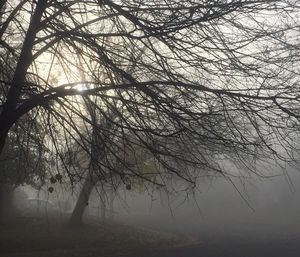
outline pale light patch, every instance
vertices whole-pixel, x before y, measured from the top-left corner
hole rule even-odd
[[[86,85],[82,84],[76,84],[78,85],[74,86],[74,90],[75,89],[80,92],[81,92],[87,89]]]

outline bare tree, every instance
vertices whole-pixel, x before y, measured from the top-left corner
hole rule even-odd
[[[93,157],[90,146],[99,145],[93,140],[95,133],[102,138],[102,151],[93,169],[97,176],[107,180],[117,177],[142,177],[147,181],[161,185],[174,176],[194,184],[200,177],[220,175],[227,177],[232,174],[222,166],[223,160],[228,160],[262,176],[263,172],[257,171],[255,165],[259,159],[274,157],[283,161],[294,160],[293,152],[298,150],[294,143],[299,131],[299,58],[297,54],[299,47],[299,6],[297,1],[279,0],[183,1],[103,0],[81,1],[37,0],[1,1],[0,57],[6,68],[1,71],[0,130],[0,152],[4,146],[11,127],[25,114],[34,114],[48,133],[54,151],[66,169],[71,180],[85,176],[68,168],[63,159],[65,150],[73,145],[66,140],[77,141],[79,146]],[[151,154],[157,165],[157,175],[150,178],[134,169],[124,161],[122,147],[135,145]],[[95,121],[87,113],[83,102],[93,102],[100,120],[113,124],[114,129],[109,129]],[[113,120],[109,114],[111,109],[116,114]],[[89,134],[82,131],[94,131]],[[122,169],[117,168],[121,162]],[[12,74],[11,78],[5,74]]]

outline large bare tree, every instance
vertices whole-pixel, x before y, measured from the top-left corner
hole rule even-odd
[[[224,168],[224,160],[230,160],[260,175],[265,175],[254,167],[259,159],[274,157],[282,161],[295,160],[297,147],[295,143],[299,130],[299,17],[299,5],[297,1],[279,0],[223,0],[195,1],[93,0],[89,1],[37,0],[5,1],[1,2],[0,52],[1,69],[0,129],[0,153],[11,128],[26,114],[36,118],[48,134],[52,149],[65,167],[71,180],[84,177],[83,173],[69,168],[64,159],[66,149],[71,150],[74,141],[95,160],[93,171],[99,178],[107,180],[118,177],[122,179],[138,176],[163,186],[174,175],[193,184],[204,175],[216,175],[229,176],[230,172]],[[148,176],[131,167],[124,157],[129,149],[124,147],[135,145],[131,150],[144,148],[157,163],[157,176]],[[99,149],[105,149],[105,153],[95,157],[95,137],[101,138]],[[92,105],[98,116],[96,121],[87,111],[86,103]],[[113,124],[108,127],[98,121]]]

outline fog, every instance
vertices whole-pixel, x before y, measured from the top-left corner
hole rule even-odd
[[[257,237],[258,236],[282,236],[286,235],[297,234],[299,230],[300,218],[300,208],[298,203],[300,194],[300,178],[296,171],[291,171],[288,178],[284,175],[272,178],[264,179],[253,179],[246,181],[234,181],[236,188],[230,183],[223,179],[217,179],[207,184],[202,184],[195,194],[187,197],[184,193],[180,196],[173,197],[155,193],[127,193],[126,198],[127,205],[125,209],[120,202],[116,208],[117,218],[134,224],[184,233],[191,233],[206,236],[244,235]],[[293,180],[293,185],[289,184],[288,179]]]
[[[69,242],[77,241],[78,247],[82,245],[89,246],[94,239],[101,235],[98,241],[102,241],[107,232],[103,233],[103,226],[107,230],[106,226],[113,227],[113,233],[120,233],[115,230],[125,226],[126,231],[134,230],[149,233],[162,233],[176,237],[177,250],[170,249],[162,255],[153,256],[239,256],[281,256],[284,248],[284,256],[297,256],[300,226],[300,209],[299,205],[300,189],[300,172],[290,168],[287,174],[278,175],[265,178],[254,176],[241,179],[237,177],[230,180],[224,178],[204,179],[193,192],[185,190],[186,183],[178,183],[174,191],[165,192],[165,188],[154,186],[144,190],[122,186],[117,191],[94,190],[85,209],[84,220],[87,228],[96,230],[72,233],[66,232],[53,224],[67,224],[80,192],[80,186],[68,189],[62,184],[55,185],[53,193],[48,192],[48,186],[39,191],[27,186],[18,188],[15,192],[14,203],[29,226],[29,235],[34,227],[39,231],[43,230],[44,235],[37,233],[37,237],[32,239],[25,232],[24,237],[18,232],[11,232],[14,238],[17,233],[18,237],[13,239],[6,235],[5,240],[12,245],[12,249],[4,247],[5,251],[20,252],[23,257],[23,248],[36,249],[40,246],[31,246],[37,239],[49,251],[49,241],[55,249],[61,245],[68,247]],[[27,212],[37,207],[37,205],[30,206],[30,201],[41,199],[39,218],[37,219],[36,212]],[[106,201],[106,210],[104,219],[101,205],[104,192]],[[48,227],[45,231],[38,220],[46,218]],[[27,239],[28,246],[14,247]],[[126,239],[116,239],[118,244]],[[20,217],[13,222],[19,224]],[[136,245],[137,241],[133,241],[134,249]],[[114,234],[108,238],[118,237]],[[69,247],[77,247],[72,243]],[[47,209],[43,204],[49,205]],[[56,226],[57,230],[51,232]],[[23,231],[23,227],[17,228]],[[233,253],[234,248],[237,252]]]
[[[107,211],[113,211],[113,219],[132,225],[145,227],[178,233],[197,234],[205,236],[244,235],[252,236],[289,235],[298,233],[300,224],[300,207],[299,203],[300,191],[300,174],[294,170],[289,170],[288,174],[269,178],[260,178],[256,177],[241,180],[237,179],[230,181],[223,178],[218,178],[201,183],[193,192],[187,191],[180,192],[180,186],[175,193],[166,193],[163,189],[151,188],[145,191],[126,190],[124,187],[117,191],[113,202],[113,210],[108,210],[112,207],[106,205]],[[50,194],[46,189],[39,191],[23,186],[22,191],[26,192],[26,198],[33,199],[43,199],[55,204],[64,212],[71,213],[77,198],[78,190],[74,190],[73,195],[62,188],[56,188],[56,192]],[[91,196],[84,216],[94,216],[100,219],[101,197],[96,190]],[[68,206],[62,206],[63,202],[68,202]],[[20,205],[20,196],[16,205]]]

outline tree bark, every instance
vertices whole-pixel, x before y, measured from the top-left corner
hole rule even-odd
[[[13,205],[13,199],[14,189],[11,185],[0,183],[0,223],[6,223],[13,219],[16,213],[16,211]]]
[[[75,225],[77,226],[82,224],[83,222],[83,216],[85,209],[88,204],[89,198],[92,191],[96,183],[91,174],[92,173],[89,173],[85,180],[77,201],[71,216],[69,223],[71,225]]]
[[[103,188],[101,191],[102,195],[100,197],[100,215],[101,213],[100,218],[103,220],[105,220],[106,216],[106,204],[105,193],[103,192]]]
[[[105,157],[106,153],[105,145],[102,141],[102,138],[99,139],[98,135],[99,131],[96,131],[95,126],[99,126],[96,124],[99,124],[104,127],[109,131],[109,128],[113,125],[107,120],[103,120],[98,123],[97,121],[96,112],[95,106],[88,103],[86,103],[87,110],[90,115],[92,122],[93,126],[92,131],[92,135],[91,154],[89,172],[84,183],[78,199],[70,219],[69,224],[74,225],[78,225],[82,224],[83,220],[83,216],[85,209],[88,204],[89,197],[94,187],[101,179],[99,176],[93,176],[94,171],[99,168],[96,164],[98,159],[99,160]],[[103,190],[100,201],[100,207],[101,217],[105,219],[106,211],[106,204],[105,193]],[[107,115],[112,118],[117,114],[112,111]]]
[[[2,153],[9,130],[13,124],[17,121],[18,117],[16,111],[20,98],[22,87],[23,87],[27,71],[27,70],[32,62],[32,50],[36,36],[37,32],[39,31],[41,19],[47,5],[47,0],[38,0],[37,4],[29,25],[23,44],[21,51],[20,56],[17,63],[15,71],[8,94],[6,101],[4,105],[0,114],[0,154]]]
[[[109,217],[110,219],[114,219],[114,197],[115,199],[114,191],[112,190],[110,191],[109,200]]]
[[[0,23],[2,26],[2,17],[5,11],[6,5],[7,0],[1,0],[0,3]]]

